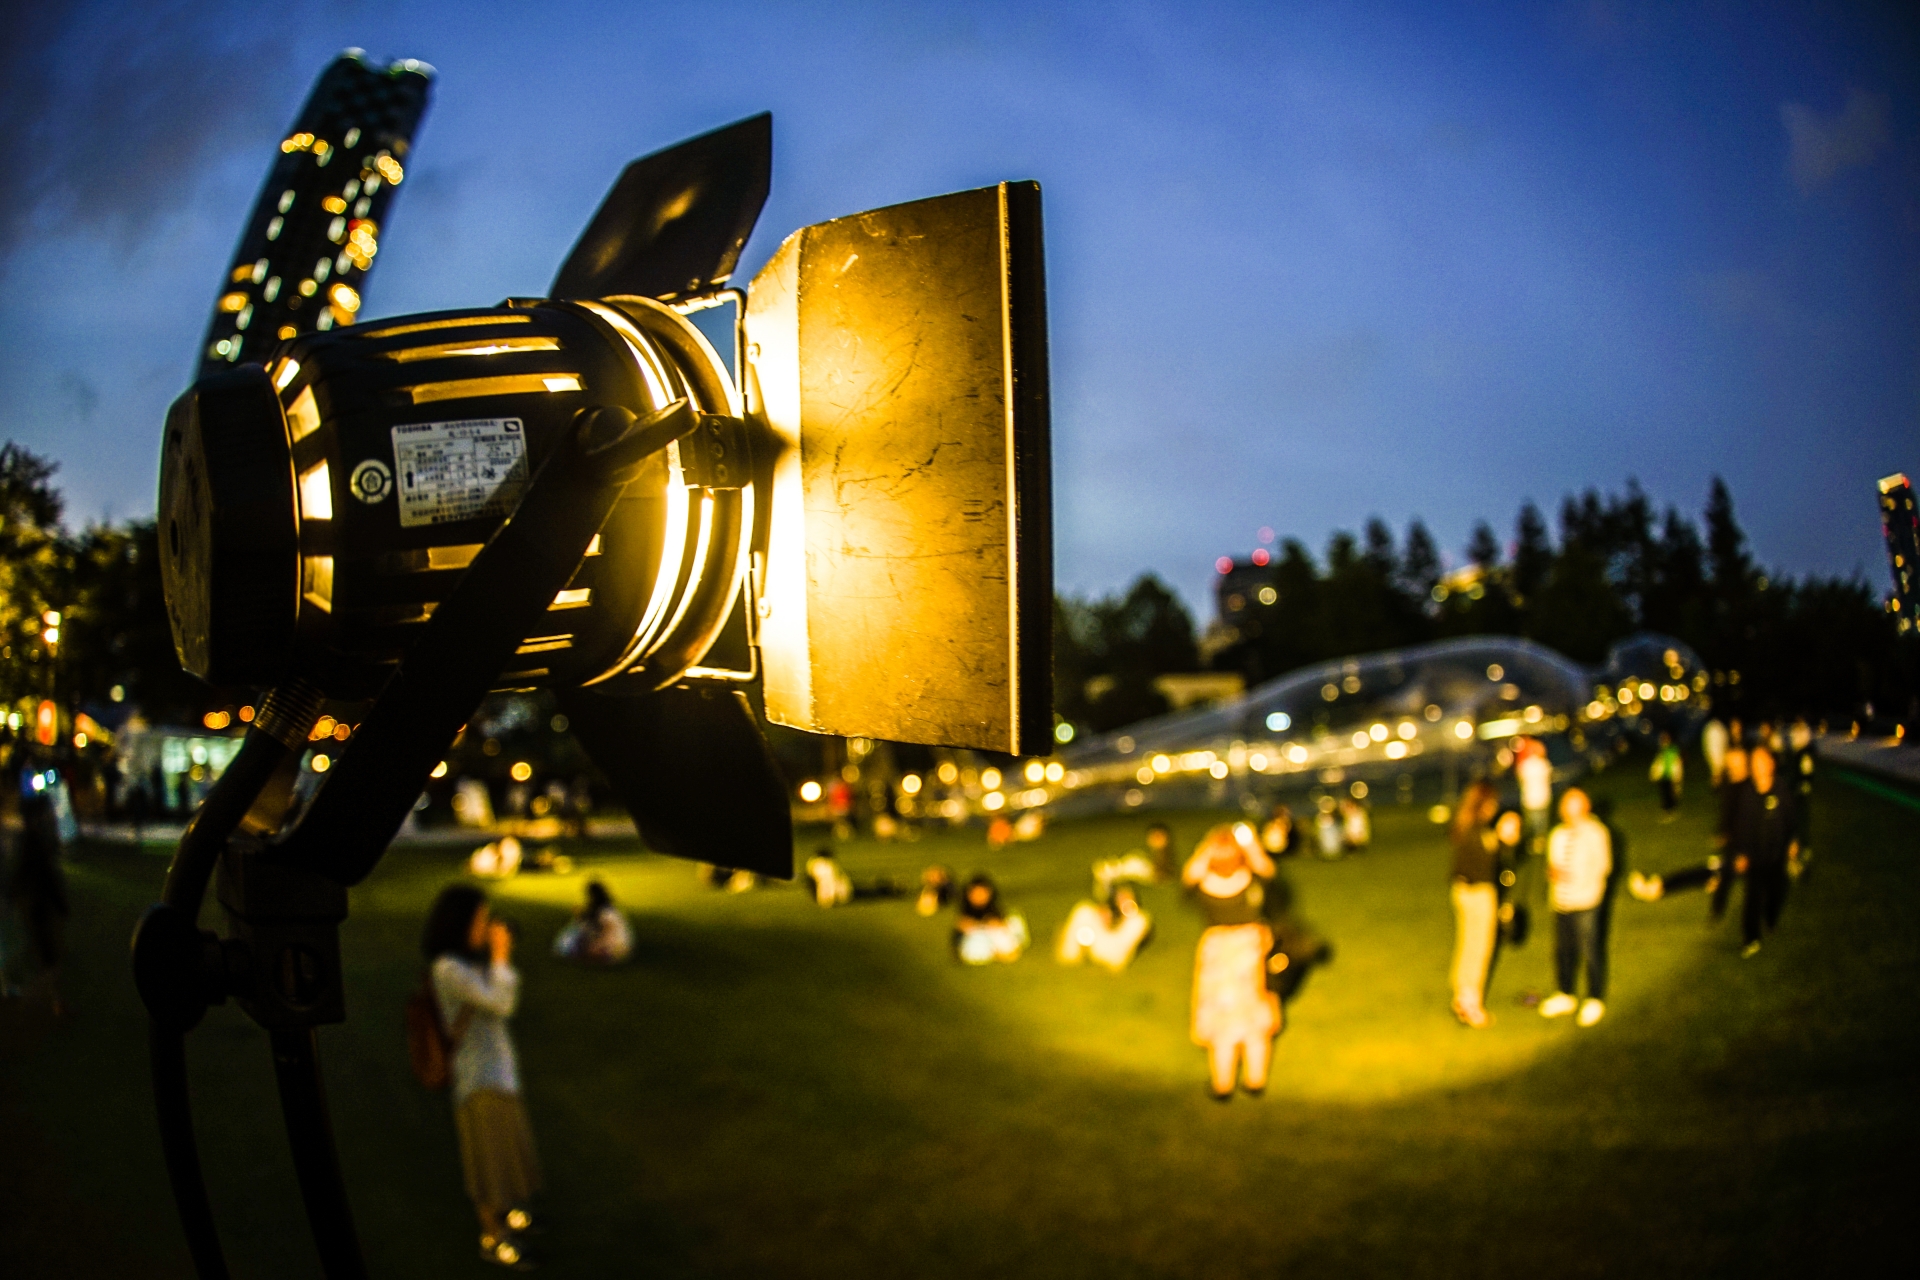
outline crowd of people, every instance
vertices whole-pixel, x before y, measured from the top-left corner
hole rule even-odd
[[[1202,923],[1192,963],[1189,1035],[1207,1058],[1207,1096],[1221,1101],[1265,1091],[1288,999],[1313,966],[1331,958],[1331,947],[1298,919],[1280,860],[1304,853],[1324,856],[1329,815],[1343,855],[1366,846],[1372,827],[1338,805],[1318,805],[1303,833],[1286,805],[1276,805],[1263,823],[1218,823],[1183,857],[1167,824],[1149,824],[1139,847],[1092,863],[1090,892],[1071,907],[1054,940],[1055,961],[1123,974],[1157,933],[1144,890],[1149,884],[1179,887]],[[1501,945],[1524,943],[1537,898],[1553,916],[1554,991],[1537,1002],[1538,1013],[1592,1027],[1606,1016],[1610,888],[1623,869],[1625,839],[1583,785],[1556,786],[1544,744],[1523,737],[1511,746],[1513,795],[1484,779],[1468,785],[1450,814],[1451,898],[1456,933],[1450,972],[1452,1013],[1468,1028],[1488,1028],[1487,984]],[[423,991],[452,1099],[464,1180],[479,1222],[482,1259],[515,1270],[532,1266],[525,1242],[541,1174],[508,1025],[520,997],[513,927],[495,916],[480,888],[460,883],[442,891],[426,922]],[[1785,731],[1714,723],[1701,738],[1719,814],[1712,849],[1701,863],[1660,875],[1630,874],[1631,896],[1653,902],[1696,889],[1706,893],[1714,919],[1725,913],[1735,881],[1744,883],[1744,954],[1752,955],[1778,922],[1787,889],[1809,858],[1810,735],[1801,723]],[[1017,962],[1032,946],[1032,926],[984,870],[960,880],[947,865],[927,866],[913,896],[915,913],[930,919],[951,910],[950,951],[960,965],[979,966]],[[553,940],[554,955],[585,966],[617,966],[633,954],[634,930],[603,881],[592,880],[582,904]],[[909,895],[885,877],[859,884],[827,845],[804,862],[805,886],[821,909]],[[1682,766],[1665,741],[1651,773],[1663,815],[1678,803]],[[728,868],[701,868],[713,887],[743,891]]]

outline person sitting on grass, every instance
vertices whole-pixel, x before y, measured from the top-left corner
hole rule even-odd
[[[829,848],[820,847],[804,866],[817,904],[824,908],[846,905],[853,898],[853,885],[850,877]]]
[[[604,883],[596,879],[587,883],[585,904],[554,939],[554,954],[559,957],[593,965],[615,965],[627,959],[632,949],[631,927],[625,915],[617,907]]]
[[[1106,902],[1083,900],[1074,907],[1061,933],[1056,949],[1056,958],[1061,964],[1076,965],[1086,958],[1115,974],[1124,970],[1151,934],[1152,919],[1139,902],[1137,888],[1131,883],[1123,882],[1113,886]]]
[[[1275,870],[1249,824],[1219,824],[1208,833],[1184,869],[1182,880],[1192,891],[1208,922],[1196,950],[1190,1037],[1209,1054],[1210,1096],[1223,1103],[1231,1098],[1239,1075],[1248,1094],[1259,1095],[1267,1085],[1272,1039],[1282,1026],[1279,999],[1268,987],[1268,960],[1275,939],[1263,915],[1266,880]]]
[[[1145,849],[1135,848],[1118,857],[1101,860],[1093,864],[1093,889],[1095,901],[1104,902],[1109,898],[1114,886],[1124,881],[1151,883],[1172,878],[1172,833],[1165,823],[1156,822],[1149,826],[1145,835]]]
[[[1741,798],[1748,785],[1749,756],[1745,746],[1736,742],[1723,750],[1718,788],[1718,821],[1713,840],[1714,851],[1703,863],[1667,874],[1645,875],[1636,870],[1630,874],[1628,890],[1635,899],[1650,902],[1693,889],[1703,889],[1711,895],[1713,919],[1718,920],[1723,916],[1736,873],[1732,865],[1733,854],[1727,850]]]
[[[452,1093],[465,1185],[479,1220],[481,1260],[512,1269],[531,1269],[518,1236],[532,1227],[527,1207],[541,1186],[541,1171],[520,1089],[517,1056],[506,1025],[518,1005],[519,975],[510,963],[513,940],[509,925],[491,916],[486,895],[472,885],[456,884],[443,889],[430,909],[422,937],[435,1003],[452,1047]]]
[[[1602,909],[1612,865],[1612,839],[1606,827],[1593,815],[1592,802],[1584,790],[1574,787],[1563,793],[1560,803],[1562,822],[1549,835],[1548,869],[1551,905],[1555,914],[1557,991],[1540,1004],[1541,1016],[1552,1018],[1578,1010],[1576,1021],[1582,1027],[1593,1027],[1605,1015],[1607,960]],[[1584,961],[1588,994],[1584,1001],[1576,1001],[1577,980]]]
[[[953,872],[944,865],[935,864],[928,867],[922,873],[919,893],[915,905],[916,913],[923,917],[931,917],[947,906],[954,894]]]
[[[975,965],[1015,961],[1024,951],[1030,940],[1026,923],[1019,913],[1009,913],[1003,908],[997,887],[990,876],[983,872],[974,874],[961,893],[952,938],[955,957],[963,963]]]

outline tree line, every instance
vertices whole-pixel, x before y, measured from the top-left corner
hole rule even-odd
[[[1914,644],[1899,637],[1881,591],[1864,579],[1773,574],[1755,562],[1726,485],[1716,477],[1698,524],[1671,506],[1659,512],[1635,481],[1621,493],[1569,495],[1561,504],[1557,539],[1535,503],[1522,504],[1506,545],[1486,521],[1475,525],[1460,565],[1449,572],[1429,529],[1415,518],[1400,539],[1382,519],[1369,519],[1360,534],[1336,531],[1319,559],[1298,538],[1281,540],[1262,573],[1235,573],[1242,604],[1234,623],[1197,636],[1192,616],[1168,586],[1147,573],[1120,594],[1095,600],[1061,597],[1056,604],[1056,703],[1062,717],[1100,732],[1167,709],[1152,680],[1160,674],[1207,669],[1239,672],[1250,685],[1317,662],[1459,636],[1501,634],[1528,637],[1587,664],[1601,664],[1612,643],[1640,631],[1658,632],[1685,641],[1717,675],[1716,704],[1751,714],[1801,713],[1841,721],[1914,717]]]

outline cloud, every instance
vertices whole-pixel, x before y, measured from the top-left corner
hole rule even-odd
[[[276,102],[289,74],[290,50],[287,38],[267,33],[256,12],[234,7],[160,3],[131,6],[52,0],[23,7],[0,51],[0,260],[41,226],[103,234],[127,247],[140,242],[155,220],[181,205],[203,166],[233,140],[255,134],[285,107]]]
[[[1845,107],[1830,116],[1803,104],[1790,102],[1782,105],[1781,116],[1787,132],[1789,148],[1789,171],[1801,194],[1809,194],[1828,184],[1844,170],[1869,165],[1892,141],[1888,123],[1889,103],[1885,96],[1856,89],[1850,92]]]

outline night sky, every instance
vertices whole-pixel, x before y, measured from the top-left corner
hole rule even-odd
[[[1261,525],[1321,548],[1333,529],[1423,517],[1455,559],[1477,517],[1509,534],[1517,504],[1638,478],[1656,502],[1698,513],[1713,473],[1725,475],[1761,562],[1790,572],[1861,573],[1886,587],[1871,482],[1920,460],[1920,42],[1892,7],[1786,4],[1426,3],[1397,4],[822,6],[817,4],[16,5],[0,70],[0,434],[59,459],[72,522],[150,512],[162,414],[186,382],[244,216],[314,76],[343,46],[435,64],[437,91],[382,237],[363,318],[538,295],[622,165],[632,157],[765,108],[775,113],[774,191],[735,282],[742,282],[794,227],[875,206],[1018,177],[1045,188],[1054,379],[1058,576],[1064,590],[1103,592],[1153,568],[1206,616],[1213,558],[1250,549]]]

